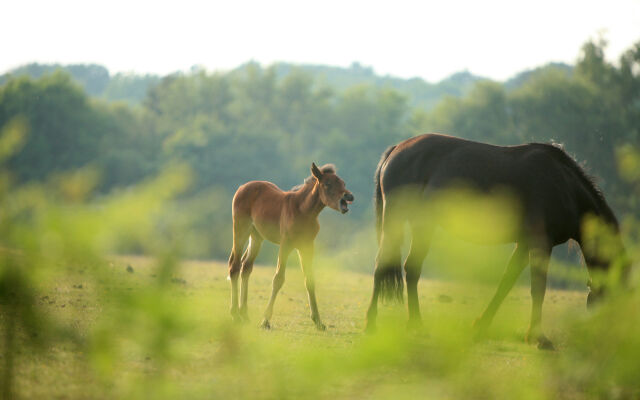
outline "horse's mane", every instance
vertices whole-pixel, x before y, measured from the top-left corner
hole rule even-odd
[[[336,174],[337,170],[334,164],[326,164],[318,168],[323,173],[331,173]],[[311,175],[304,179],[303,184],[299,184],[290,189],[292,190],[290,191],[297,191],[299,190],[307,184],[313,181],[314,177],[315,176]]]
[[[549,153],[558,161],[568,168],[579,178],[581,182],[593,196],[601,210],[610,221],[615,225],[616,229],[620,226],[613,212],[606,201],[602,191],[598,186],[594,177],[586,172],[584,168],[570,155],[566,152],[561,144],[553,142],[555,143],[529,143],[532,145],[542,147],[549,150]]]

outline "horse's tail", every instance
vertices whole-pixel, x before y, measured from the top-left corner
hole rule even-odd
[[[387,148],[382,155],[376,169],[374,179],[375,191],[374,198],[374,202],[376,217],[376,224],[378,243],[380,243],[382,225],[383,203],[381,186],[380,179],[381,170],[385,163],[391,152],[395,149],[396,145],[394,145]]]
[[[383,215],[384,207],[382,195],[381,180],[381,171],[391,153],[396,147],[395,145],[386,149],[381,158],[376,169],[374,180],[375,188],[374,202],[375,206],[377,235],[379,248],[378,255],[376,262],[375,281],[379,288],[380,297],[383,302],[387,301],[403,303],[404,286],[401,265],[398,263],[387,264],[382,258],[381,249],[381,244],[383,224]]]

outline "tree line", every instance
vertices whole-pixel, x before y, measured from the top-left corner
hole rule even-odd
[[[333,86],[318,74],[299,68],[263,67],[252,62],[233,72],[210,72],[200,69],[170,75],[149,84],[141,102],[108,102],[77,83],[69,74],[59,70],[35,78],[17,74],[6,77],[0,88],[0,127],[19,117],[26,121],[29,131],[23,147],[6,162],[16,184],[44,181],[61,172],[88,167],[99,173],[95,196],[123,189],[158,175],[165,166],[178,163],[189,165],[193,182],[180,200],[185,208],[200,215],[189,223],[210,244],[194,253],[201,256],[226,256],[230,239],[230,199],[238,185],[250,180],[269,180],[288,190],[309,174],[310,163],[334,163],[356,197],[353,221],[370,221],[373,172],[382,151],[391,144],[420,133],[441,132],[496,144],[516,144],[535,141],[561,143],[597,180],[618,213],[640,212],[639,197],[620,176],[616,159],[623,149],[640,145],[640,41],[613,63],[606,60],[604,41],[588,41],[583,47],[574,67],[552,64],[522,74],[506,83],[474,79],[467,90],[443,96],[435,106],[418,105],[410,92],[389,84],[363,83],[342,87]]]

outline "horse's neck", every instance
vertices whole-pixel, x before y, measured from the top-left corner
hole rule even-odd
[[[584,220],[587,215],[596,216],[603,222],[613,228],[617,231],[619,226],[618,220],[604,198],[598,196],[597,194],[589,192],[589,201],[585,203],[588,205],[582,211],[580,221]]]
[[[300,211],[306,214],[313,216],[317,216],[322,210],[325,207],[320,198],[319,192],[316,187],[316,183],[307,184],[299,191],[295,195]]]

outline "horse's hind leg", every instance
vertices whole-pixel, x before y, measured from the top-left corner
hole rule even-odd
[[[231,282],[231,303],[230,312],[232,317],[236,323],[240,321],[238,302],[238,277],[240,273],[241,265],[241,254],[250,232],[251,224],[250,218],[244,217],[234,217],[233,226],[233,245],[228,264],[229,264],[229,275],[228,277]]]
[[[550,248],[536,249],[531,250],[529,254],[530,258],[531,278],[531,293],[532,301],[531,322],[526,337],[526,341],[530,343],[536,341],[539,349],[545,349],[552,350],[554,347],[551,341],[542,333],[541,326],[541,320],[542,306],[546,290],[548,266],[551,250]]]
[[[262,236],[253,229],[252,233],[251,233],[248,246],[242,258],[241,277],[240,303],[239,312],[242,319],[248,322],[248,307],[247,303],[248,293],[248,284],[250,275],[252,271],[254,262],[261,248],[263,240]]]
[[[527,264],[528,247],[522,243],[517,243],[515,249],[507,266],[507,268],[491,301],[481,316],[475,322],[476,329],[481,333],[488,327],[502,302],[513,286],[524,268]]]
[[[401,263],[401,247],[403,240],[403,232],[405,219],[404,216],[397,212],[389,212],[396,207],[390,207],[388,202],[385,208],[378,252],[376,258],[376,265],[374,273],[374,282],[373,293],[367,313],[367,324],[365,329],[367,333],[373,333],[376,329],[376,325],[378,301],[379,296],[387,297],[401,302],[403,297],[403,287]]]
[[[425,227],[412,224],[411,228],[412,236],[411,244],[409,253],[404,263],[405,277],[407,288],[407,297],[409,317],[408,326],[409,329],[418,329],[422,326],[417,289],[418,282],[421,274],[423,262],[427,254],[429,249],[432,230]]]

